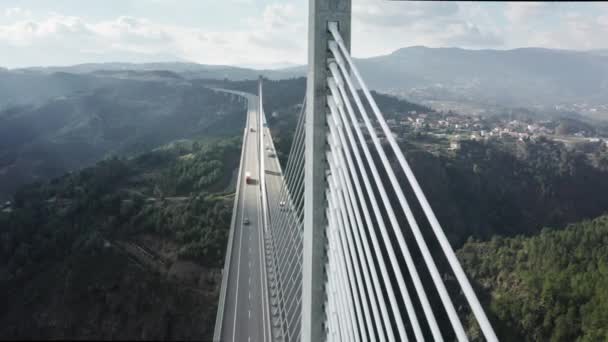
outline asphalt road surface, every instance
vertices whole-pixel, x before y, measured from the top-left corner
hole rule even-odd
[[[240,187],[240,196],[237,211],[231,260],[222,325],[221,341],[238,341],[255,342],[270,341],[270,322],[268,314],[268,298],[263,250],[263,231],[261,202],[259,158],[261,153],[259,145],[259,124],[258,97],[250,94],[233,92],[248,98],[248,133],[243,145],[245,153],[242,175],[239,175]],[[249,172],[254,180],[254,184],[246,184],[244,177],[244,172]],[[244,224],[245,217],[249,220],[250,224]]]

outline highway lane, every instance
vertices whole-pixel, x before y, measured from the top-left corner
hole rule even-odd
[[[258,342],[270,340],[270,329],[268,313],[267,286],[265,276],[265,266],[263,250],[263,230],[261,201],[259,159],[260,155],[259,140],[259,120],[258,97],[250,94],[234,92],[248,99],[248,133],[243,145],[245,152],[243,172],[250,172],[252,178],[256,180],[255,184],[246,184],[243,174],[239,176],[241,182],[239,203],[237,207],[236,223],[234,227],[234,241],[227,287],[221,338],[222,341],[235,341]],[[249,220],[250,224],[242,224],[245,218]]]

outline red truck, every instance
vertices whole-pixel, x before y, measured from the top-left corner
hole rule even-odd
[[[254,181],[252,177],[251,176],[250,172],[246,172],[245,175],[245,179],[247,184],[254,184],[253,181]]]

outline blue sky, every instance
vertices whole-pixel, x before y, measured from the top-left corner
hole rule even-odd
[[[0,66],[17,67],[36,65],[66,65],[79,63],[117,61],[138,62],[184,60],[208,64],[223,64],[264,67],[292,63],[306,63],[307,0],[26,0],[0,0]],[[532,46],[583,50],[608,48],[608,3],[552,3],[402,2],[379,0],[353,0],[353,53],[360,58],[389,53],[401,47],[420,45],[435,47],[450,47],[504,49]]]

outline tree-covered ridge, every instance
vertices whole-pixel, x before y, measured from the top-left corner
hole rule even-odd
[[[225,194],[216,191],[227,184],[237,163],[239,148],[239,138],[210,144],[185,143],[171,149],[157,150],[130,160],[114,158],[100,162],[95,166],[74,174],[69,174],[45,184],[34,184],[21,188],[14,197],[13,212],[1,216],[3,244],[1,251],[12,266],[10,269],[18,268],[19,261],[26,261],[30,258],[24,250],[33,250],[39,255],[51,250],[65,251],[70,249],[73,238],[82,238],[83,233],[113,237],[126,237],[135,232],[154,232],[176,237],[181,231],[212,225],[218,225],[225,230],[229,224],[226,220],[230,210],[230,201],[225,199]],[[216,266],[219,259],[213,261]]]
[[[120,315],[144,314],[143,310],[152,310],[167,327],[158,331],[151,327],[147,339],[209,339],[212,328],[211,318],[215,313],[220,277],[217,271],[222,265],[230,224],[233,201],[233,175],[238,166],[241,138],[234,138],[211,142],[184,141],[129,159],[113,158],[99,162],[96,166],[43,183],[26,186],[17,191],[11,208],[0,213],[0,336],[11,338],[37,337],[94,338],[101,336],[119,336],[123,339],[144,338],[131,321],[121,322]],[[99,319],[111,321],[116,326],[112,333],[95,331],[103,327],[93,321],[82,322],[72,316],[80,311],[83,303],[90,303],[99,309]],[[108,309],[108,294],[115,290],[123,298],[133,286],[137,287],[133,298],[124,297],[125,306],[134,304],[137,308]],[[164,309],[157,305],[150,309],[138,306],[137,302],[157,302],[159,298],[147,298],[152,294],[167,302],[190,301]],[[185,322],[193,317],[166,318],[161,311],[166,309],[172,316],[194,311],[201,322],[195,325]],[[77,295],[83,298],[74,298],[74,303],[53,305],[49,309],[42,304],[62,296],[72,297]],[[52,317],[61,325],[48,328],[49,321],[33,317]],[[147,280],[139,285],[133,284],[135,274]],[[170,327],[176,322],[185,326],[180,333]],[[82,278],[80,284],[71,282],[74,276]],[[59,295],[65,288],[70,288],[72,293]],[[130,332],[120,336],[121,328]],[[98,292],[86,291],[92,287]],[[77,322],[84,324],[79,329]]]
[[[468,274],[480,287],[489,293],[487,306],[494,317],[495,325],[503,341],[608,341],[608,215],[596,219],[571,225],[562,230],[544,229],[538,236],[506,238],[496,237],[486,242],[467,242],[459,252],[459,257]]]
[[[608,210],[608,182],[597,181],[608,178],[608,146],[598,143],[570,147],[561,142],[543,138],[525,141],[495,140],[482,141],[466,140],[460,142],[458,150],[450,150],[450,138],[407,131],[398,137],[404,153],[440,221],[445,226],[449,241],[458,248],[470,237],[487,240],[494,235],[513,236],[520,234],[537,234],[544,226],[563,227],[567,224],[598,216]],[[288,80],[264,80],[265,109],[278,157],[282,165],[286,165],[300,108],[306,85],[304,77]],[[436,115],[432,109],[394,97],[374,92],[374,97],[385,117],[398,121],[407,120],[411,111]],[[216,86],[257,93],[258,80],[236,82],[216,81]],[[403,173],[396,173],[408,197],[409,187]],[[407,227],[405,216],[398,216],[403,227]],[[395,193],[388,191],[393,202],[398,200]],[[422,212],[418,209],[418,217],[423,218]],[[385,178],[385,184],[390,184],[389,179]],[[376,165],[382,165],[378,157]]]
[[[454,246],[459,247],[471,236],[477,239],[488,240],[494,235],[513,236],[520,234],[537,234],[544,226],[564,227],[568,224],[596,217],[608,211],[608,181],[608,165],[605,161],[608,156],[608,150],[602,146],[585,151],[578,148],[571,148],[561,143],[546,139],[525,142],[481,141],[463,141],[459,150],[437,152],[429,148],[437,149],[441,143],[435,142],[429,143],[420,139],[408,137],[403,144],[406,157],[440,221],[444,225],[449,239]],[[403,187],[408,188],[405,177],[398,175]]]
[[[148,80],[120,79],[66,74],[65,77],[86,78],[93,89],[83,86],[81,90],[34,104],[27,104],[0,111],[0,175],[0,200],[7,201],[19,186],[36,181],[43,181],[89,166],[111,155],[128,156],[146,152],[177,139],[193,139],[201,137],[225,137],[240,133],[245,120],[243,99],[232,97],[228,94],[213,91],[198,83],[191,83],[179,80]]]

